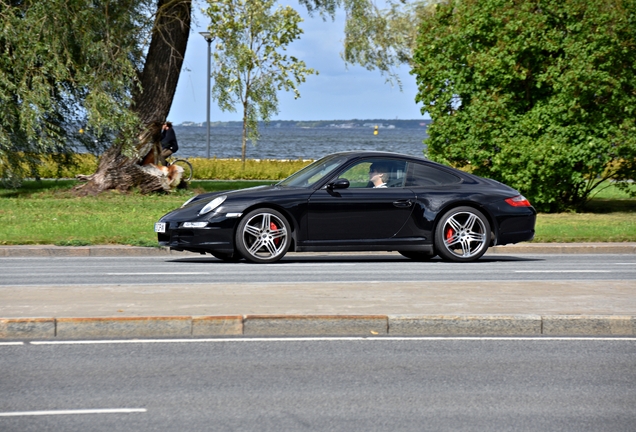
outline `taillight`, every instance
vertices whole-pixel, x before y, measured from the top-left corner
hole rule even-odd
[[[530,207],[531,203],[523,196],[519,195],[517,196],[505,199],[505,202],[514,207]]]

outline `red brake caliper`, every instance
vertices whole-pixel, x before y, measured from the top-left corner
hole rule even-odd
[[[279,229],[278,228],[273,222],[270,222],[270,229],[271,231],[275,231]],[[275,238],[274,241],[274,243],[277,247],[280,243],[281,239],[279,238]]]
[[[446,239],[447,241],[451,239],[452,238],[454,234],[454,230],[452,228],[448,228],[446,232]]]

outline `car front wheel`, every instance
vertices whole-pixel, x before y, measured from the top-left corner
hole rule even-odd
[[[285,254],[289,248],[290,244],[291,228],[289,223],[282,214],[272,209],[257,209],[247,214],[240,222],[236,232],[236,247],[239,253],[247,260],[254,263],[272,263],[281,259]]]
[[[457,262],[470,262],[478,259],[487,251],[491,235],[491,230],[487,218],[479,211],[471,207],[457,207],[445,213],[440,220],[435,233],[435,244],[437,253],[445,260]]]

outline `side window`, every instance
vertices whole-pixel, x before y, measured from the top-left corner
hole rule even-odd
[[[341,178],[346,178],[350,183],[350,188],[371,188],[378,187],[382,188],[391,187],[403,187],[406,175],[406,163],[403,161],[379,158],[361,160],[353,166],[347,169],[338,176]]]
[[[435,186],[459,183],[461,179],[455,175],[428,165],[415,163],[409,163],[409,168],[406,180],[406,186],[414,187],[421,186]]]

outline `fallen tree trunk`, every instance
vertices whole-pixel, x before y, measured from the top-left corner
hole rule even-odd
[[[77,178],[88,183],[78,186],[75,190],[81,195],[95,195],[105,190],[114,189],[121,191],[127,191],[133,188],[138,188],[143,194],[155,191],[166,190],[165,182],[160,172],[148,170],[144,164],[138,158],[131,158],[124,155],[120,146],[113,145],[100,158],[96,172],[89,176],[78,175]],[[160,147],[159,143],[161,123],[156,123],[149,126],[145,132],[140,136],[140,143],[146,143],[142,147],[142,151],[147,148],[149,154],[154,160],[153,165],[157,165],[158,153],[156,147]]]

